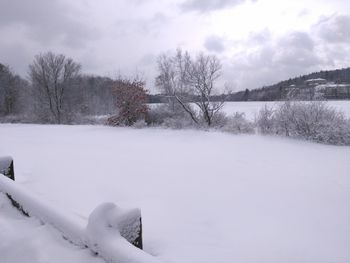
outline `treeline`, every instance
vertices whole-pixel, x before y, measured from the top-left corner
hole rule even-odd
[[[311,79],[316,79],[320,78],[324,79],[329,82],[333,82],[336,84],[350,84],[350,68],[345,68],[341,69],[315,72],[310,74],[288,79],[269,86],[265,86],[261,88],[250,90],[248,89],[227,95],[227,101],[272,101],[285,100],[288,93],[288,89],[292,86],[303,88],[306,80]]]
[[[90,121],[96,121],[96,116],[106,115],[105,122],[107,122],[107,118],[113,116],[108,123],[115,125],[125,124],[130,125],[137,121],[140,107],[133,102],[138,100],[138,96],[142,96],[141,104],[146,104],[154,102],[170,103],[173,110],[171,114],[187,115],[193,123],[211,126],[217,112],[222,108],[224,100],[219,98],[213,100],[213,94],[217,88],[216,81],[221,75],[222,64],[217,57],[201,53],[193,58],[188,52],[184,52],[179,49],[172,55],[160,55],[158,61],[158,74],[155,80],[155,85],[164,95],[153,96],[148,94],[144,81],[136,76],[119,76],[114,79],[106,77],[85,75],[81,73],[81,65],[72,59],[60,54],[55,54],[51,52],[36,55],[28,68],[28,76],[26,80],[12,72],[9,66],[1,65],[0,72],[0,121],[7,122],[56,123],[56,124],[89,123],[89,116],[93,116]],[[127,114],[134,112],[135,116],[119,118],[124,109]],[[147,110],[142,110],[141,116],[147,116]]]
[[[34,57],[33,61],[28,67],[28,75],[26,79],[13,73],[9,66],[0,64],[0,121],[5,122],[63,123],[88,123],[96,120],[93,116],[111,115],[116,113],[116,97],[113,91],[121,77],[114,79],[107,77],[82,74],[80,64],[61,54],[55,54],[48,52]],[[219,89],[214,92],[214,83],[221,73],[221,64],[218,58],[202,54],[192,58],[188,52],[178,50],[172,55],[159,55],[157,64],[158,74],[155,80],[155,85],[160,93],[155,95],[146,93],[146,103],[177,103],[188,113],[194,122],[200,122],[199,117],[195,115],[195,110],[188,106],[190,102],[200,110],[209,124],[217,109],[221,108],[223,101],[268,101],[285,100],[290,86],[303,87],[307,79],[316,79],[321,78],[337,84],[350,83],[350,68],[328,71],[321,71],[283,81],[273,85],[251,90],[247,89],[240,92],[217,95]]]
[[[0,115],[5,116],[3,115],[17,114],[23,111],[24,106],[25,107],[26,103],[25,99],[27,96],[26,92],[27,92],[29,87],[29,83],[25,80],[20,77],[20,76],[13,74],[9,67],[4,65],[0,64]]]
[[[115,79],[105,77],[85,75],[81,73],[81,65],[61,54],[47,53],[37,55],[28,68],[28,79],[24,79],[12,72],[8,66],[0,65],[0,120],[4,122],[20,122],[64,124],[97,123],[115,126],[130,126],[135,128],[158,127],[177,129],[189,128],[194,129],[213,129],[233,133],[255,133],[272,134],[315,141],[330,144],[350,145],[350,121],[341,113],[319,101],[309,102],[293,102],[287,101],[274,109],[264,108],[260,111],[255,121],[245,119],[244,113],[237,112],[228,116],[222,111],[225,101],[230,100],[229,96],[238,96],[237,94],[215,95],[218,88],[217,84],[222,72],[222,65],[217,57],[201,53],[195,56],[178,49],[173,55],[167,54],[160,55],[157,62],[158,73],[154,83],[162,95],[150,96],[145,88],[145,81],[138,76],[120,76]],[[247,90],[237,93],[246,101],[260,93]],[[322,77],[322,75],[310,75],[285,82],[289,85],[308,78]],[[273,94],[269,94],[281,86],[277,85],[270,88],[262,89],[273,99]],[[156,99],[163,103],[156,105],[149,105],[150,100]],[[105,116],[100,119],[95,116]]]
[[[115,81],[110,78],[105,77],[81,74],[79,64],[64,56],[48,53],[36,56],[33,62],[28,68],[29,75],[27,79],[13,73],[9,66],[0,64],[0,120],[4,122],[22,122],[45,123],[78,123],[84,121],[84,117],[92,115],[102,115],[114,113],[114,102],[112,94],[112,89]]]

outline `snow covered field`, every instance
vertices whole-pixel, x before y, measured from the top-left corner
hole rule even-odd
[[[142,209],[145,250],[164,262],[175,263],[204,263],[223,262],[252,263],[317,262],[350,263],[350,147],[331,146],[288,139],[255,135],[233,135],[214,132],[116,128],[97,126],[72,126],[0,124],[0,155],[13,155],[15,162],[16,181],[35,194],[77,218],[84,225],[87,217],[98,204],[108,201],[127,208],[138,207]],[[33,219],[23,219],[12,211],[1,194],[0,199],[0,262],[23,262],[19,256],[24,253],[26,262],[54,262],[59,258],[63,262],[101,262],[99,258],[92,258],[87,250],[80,250],[62,239],[51,228],[41,225]],[[19,250],[9,250],[9,247],[19,247]],[[45,259],[51,253],[53,260]]]
[[[247,118],[251,120],[254,120],[255,116],[257,115],[259,111],[264,105],[268,105],[269,107],[273,107],[281,102],[276,101],[268,102],[253,101],[249,102],[226,102],[224,106],[223,111],[227,114],[232,114],[236,112],[243,112],[245,113]],[[335,108],[340,111],[344,112],[345,116],[350,119],[350,100],[346,100],[348,101],[329,101],[326,103],[330,106]]]

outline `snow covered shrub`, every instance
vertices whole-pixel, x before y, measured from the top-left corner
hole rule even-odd
[[[157,126],[162,126],[167,128],[180,129],[193,126],[196,124],[190,118],[184,111],[182,108],[176,107],[178,108],[173,108],[171,105],[167,104],[164,104],[154,107],[149,111],[147,116],[146,121],[148,125]]]
[[[169,118],[174,117],[174,113],[167,104],[162,104],[158,105],[151,107],[147,115],[146,120],[146,121],[148,125],[157,126],[162,125],[165,119]]]
[[[174,116],[176,117],[172,117],[164,119],[162,126],[166,128],[179,129],[181,129],[195,127],[195,124],[192,119],[191,119],[187,116]]]
[[[131,126],[137,129],[141,129],[147,127],[147,124],[145,120],[139,120],[137,121]]]
[[[293,128],[295,115],[295,111],[290,101],[287,101],[282,104],[278,106],[276,110],[274,112],[274,120],[275,132],[278,134],[284,135],[289,137]]]
[[[12,115],[8,115],[2,116],[0,118],[0,123],[29,123],[33,122],[33,117],[32,119],[29,115],[21,114],[10,114]]]
[[[233,116],[229,117],[226,124],[223,128],[223,130],[229,132],[237,134],[242,133],[250,133],[248,134],[254,133],[254,124],[250,122],[245,118],[245,114],[244,113],[236,112]]]
[[[325,102],[317,101],[312,102],[293,102],[290,107],[291,115],[290,119],[292,128],[291,132],[293,136],[330,144],[350,144],[350,131],[343,113],[338,111],[331,107],[327,106]]]
[[[329,106],[324,102],[320,101],[306,102],[292,102],[288,101],[278,106],[276,110],[273,113],[271,118],[273,121],[273,131],[277,134],[321,142],[331,144],[350,144],[350,129],[344,116],[342,113]]]
[[[261,108],[259,112],[256,120],[256,124],[259,131],[260,132],[264,134],[269,134],[274,132],[275,121],[274,114],[274,109],[266,105],[262,108]]]
[[[107,123],[110,116],[108,115],[82,115],[80,113],[74,121],[74,124],[86,124],[99,125],[103,125]]]
[[[212,121],[212,127],[222,128],[226,126],[228,122],[229,118],[227,116],[224,112],[218,112],[213,116]]]

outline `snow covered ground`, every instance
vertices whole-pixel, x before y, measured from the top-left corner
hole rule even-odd
[[[16,180],[34,194],[75,217],[83,224],[94,208],[102,202],[113,202],[124,208],[140,207],[142,211],[145,250],[164,262],[175,263],[202,263],[225,262],[250,263],[317,262],[350,263],[350,147],[331,146],[288,139],[255,135],[232,135],[224,133],[195,131],[179,131],[156,129],[134,129],[97,126],[72,126],[0,124],[0,155],[13,155],[15,162]],[[35,262],[101,262],[99,258],[91,257],[89,251],[79,249],[60,238],[53,229],[32,219],[23,218],[9,208],[7,200],[0,194],[0,262],[29,262],[33,257]]]
[[[227,114],[232,114],[236,112],[243,112],[245,113],[247,118],[251,120],[254,120],[255,116],[257,115],[259,111],[264,105],[268,105],[269,107],[273,107],[277,105],[284,102],[280,102],[276,101],[268,102],[253,101],[251,102],[226,102],[224,106],[223,111]],[[343,101],[329,101],[326,103],[330,106],[335,108],[340,111],[344,112],[345,116],[350,119],[350,100]]]

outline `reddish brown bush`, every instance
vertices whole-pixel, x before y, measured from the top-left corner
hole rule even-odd
[[[140,120],[144,120],[147,114],[149,109],[147,105],[148,99],[147,92],[144,87],[145,83],[137,79],[132,80],[128,79],[118,79],[115,84],[114,88],[113,93],[115,97],[115,103],[118,113],[108,119],[108,124],[113,126],[117,126],[124,125],[129,126],[133,125],[136,121]]]

